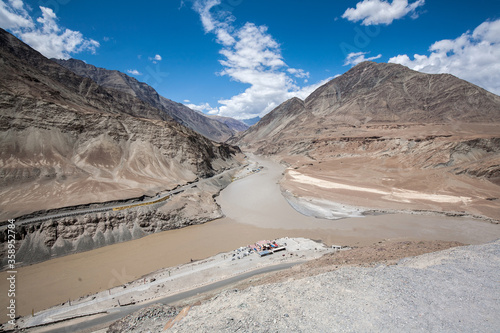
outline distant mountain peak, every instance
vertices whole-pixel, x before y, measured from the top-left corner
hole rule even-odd
[[[250,127],[248,125],[241,121],[230,117],[219,116],[213,115],[208,116],[208,117],[216,120],[224,124],[236,132],[241,132],[246,130]]]

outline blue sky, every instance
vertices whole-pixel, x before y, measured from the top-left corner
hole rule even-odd
[[[170,0],[164,1],[26,0],[2,0],[0,4],[0,26],[8,30],[48,57],[77,58],[99,67],[119,70],[153,86],[161,95],[207,113],[224,115],[242,119],[262,116],[287,99],[296,96],[304,98],[322,83],[346,71],[361,60],[370,59],[379,62],[396,62],[427,73],[450,73],[479,85],[495,93],[500,94],[500,1],[360,0],[350,1],[286,0]]]

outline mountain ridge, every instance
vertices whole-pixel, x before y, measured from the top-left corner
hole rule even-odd
[[[209,115],[208,117],[216,120],[223,123],[230,128],[236,132],[241,132],[246,130],[250,127],[248,125],[241,121],[230,117],[219,116],[215,115]]]
[[[328,82],[314,91],[303,101],[295,97],[284,102],[265,116],[255,125],[230,142],[246,145],[266,138],[269,133],[283,137],[284,133],[279,133],[283,128],[282,120],[297,131],[306,123],[311,128],[322,129],[327,132],[339,126],[357,127],[369,124],[423,123],[480,122],[486,123],[500,122],[500,97],[470,83],[449,74],[426,74],[414,71],[397,64],[379,64],[372,62],[362,62],[342,75]],[[291,102],[295,104],[291,110]]]
[[[59,59],[51,59],[60,65],[80,76],[90,78],[98,84],[104,87],[124,92],[136,97],[163,112],[158,114],[159,118],[165,120],[169,116],[179,123],[194,130],[212,140],[219,142],[223,142],[235,134],[235,132],[227,126],[193,110],[181,103],[175,102],[162,96],[153,88],[147,84],[117,70],[110,70],[92,65],[76,59],[63,60]]]

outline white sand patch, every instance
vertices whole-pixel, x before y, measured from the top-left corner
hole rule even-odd
[[[388,192],[382,191],[370,188],[361,187],[331,182],[308,176],[302,174],[293,170],[289,170],[288,173],[293,179],[296,182],[313,185],[319,187],[331,189],[342,189],[356,191],[366,192],[380,194],[384,195],[391,194]]]
[[[448,203],[455,203],[462,202],[465,204],[473,200],[469,197],[456,196],[440,194],[430,194],[419,192],[409,190],[395,189],[395,191],[391,193],[391,195],[399,198],[408,199],[425,200],[437,202]]]
[[[319,187],[330,189],[338,189],[379,194],[383,195],[383,198],[394,201],[410,202],[407,200],[424,200],[443,203],[456,203],[461,202],[465,204],[471,201],[470,197],[457,196],[441,194],[431,194],[414,191],[394,188],[391,192],[370,188],[350,185],[333,182],[320,179],[304,175],[294,170],[288,170],[288,173],[294,182],[312,185]]]

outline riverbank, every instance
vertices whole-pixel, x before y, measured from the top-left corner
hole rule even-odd
[[[346,157],[330,160],[313,160],[303,157],[299,158],[285,157],[284,161],[289,167],[284,170],[280,184],[285,195],[298,210],[310,215],[325,218],[342,218],[365,213],[432,213],[448,216],[461,216],[474,218],[496,223],[500,222],[499,197],[500,189],[499,185],[489,181],[471,176],[459,175],[436,168],[414,169],[409,168],[403,169],[376,164],[376,159],[363,159],[359,157]],[[334,214],[325,211],[324,207],[331,208]]]
[[[274,241],[285,249],[278,252],[261,257],[256,251],[249,252],[250,248],[239,248],[230,252],[224,252],[208,258],[172,267],[165,268],[148,274],[136,280],[108,290],[71,300],[52,308],[37,312],[32,316],[26,316],[17,321],[19,329],[47,325],[51,323],[69,320],[86,316],[99,315],[131,305],[146,305],[159,299],[227,279],[251,271],[274,265],[312,260],[337,250],[327,247],[323,244],[302,238],[282,238]]]
[[[305,196],[301,196],[293,193],[288,190],[283,190],[282,195],[294,209],[304,215],[321,219],[329,219],[333,220],[346,218],[359,217],[364,217],[372,215],[403,214],[431,216],[436,216],[466,218],[478,220],[495,224],[500,224],[499,220],[494,219],[481,215],[475,215],[464,212],[452,211],[426,210],[398,209],[376,209],[372,208],[355,206],[348,204],[335,202],[315,197]]]

